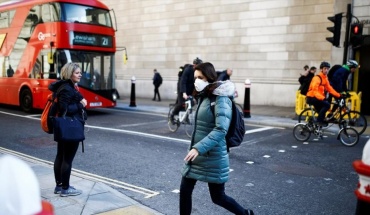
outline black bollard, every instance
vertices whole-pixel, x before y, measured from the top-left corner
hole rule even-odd
[[[249,79],[246,79],[245,84],[245,90],[244,105],[243,109],[244,115],[245,118],[249,118],[251,117],[250,112],[250,91],[251,83]]]
[[[136,98],[135,93],[135,83],[136,79],[134,75],[131,79],[131,90],[130,103],[129,107],[136,107],[136,101],[134,100],[136,100],[135,96]]]

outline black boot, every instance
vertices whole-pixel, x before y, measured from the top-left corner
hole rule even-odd
[[[254,214],[253,210],[247,209],[245,209],[245,215],[254,215]]]

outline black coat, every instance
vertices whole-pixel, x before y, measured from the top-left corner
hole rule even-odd
[[[82,121],[86,120],[86,111],[85,111],[83,106],[80,102],[83,98],[79,91],[76,90],[72,81],[70,80],[59,80],[59,81],[51,83],[49,86],[49,90],[50,90],[55,93],[57,93],[58,105],[58,116],[61,116],[65,114],[67,116],[71,117],[75,117],[80,120]]]
[[[192,95],[193,92],[195,88],[194,85],[194,70],[193,66],[187,66],[184,71],[182,75],[181,74],[180,85],[180,92],[181,94],[185,92],[188,95]]]

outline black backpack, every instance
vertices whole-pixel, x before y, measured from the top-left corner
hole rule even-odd
[[[240,145],[243,141],[244,136],[246,131],[245,128],[244,122],[243,115],[238,109],[235,104],[231,98],[232,104],[232,117],[231,119],[229,128],[225,137],[227,147],[227,151],[229,152],[229,148],[234,147],[240,146]],[[214,116],[215,116],[214,109],[214,104],[216,100],[216,96],[212,96],[210,99],[211,106],[211,110]]]
[[[338,69],[342,67],[343,66],[336,64],[338,65],[334,65],[333,68],[332,66],[328,72],[327,76],[329,81],[331,81],[334,74]]]
[[[161,85],[163,81],[162,77],[158,72],[158,84]]]
[[[302,85],[300,89],[300,92],[301,94],[306,96],[307,93],[309,89],[310,84],[314,76],[312,76],[311,79],[307,79]],[[320,79],[320,85],[322,81],[320,76],[319,75],[315,75],[318,76]]]

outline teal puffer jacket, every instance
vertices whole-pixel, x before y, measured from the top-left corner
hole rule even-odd
[[[231,106],[231,100],[226,96],[217,96],[216,98],[214,110],[215,114],[212,113],[211,106],[209,98],[200,99],[199,105],[196,114],[196,119],[194,131],[189,149],[195,148],[199,153],[195,160],[185,165],[182,171],[183,176],[201,181],[213,183],[224,183],[228,180],[229,172],[229,159],[226,145],[225,136],[229,127],[232,113]]]

